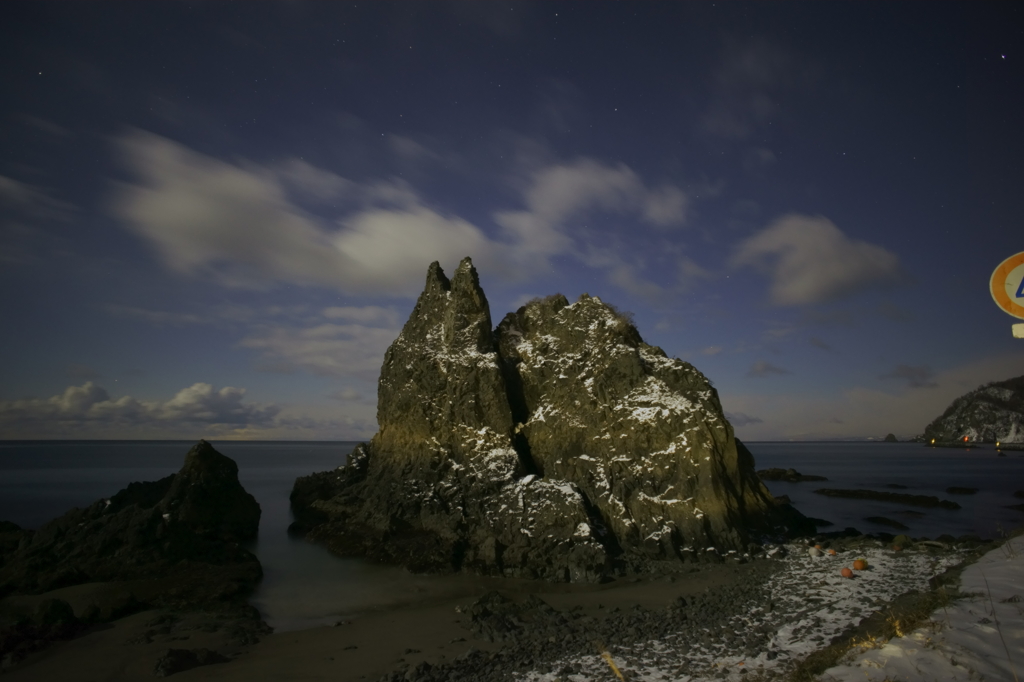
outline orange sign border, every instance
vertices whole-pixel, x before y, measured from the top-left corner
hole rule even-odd
[[[1017,318],[1024,319],[1024,307],[1013,302],[1006,293],[1005,284],[1007,277],[1012,270],[1024,263],[1024,252],[1020,252],[1003,261],[994,271],[990,280],[990,292],[997,305],[1005,312]]]

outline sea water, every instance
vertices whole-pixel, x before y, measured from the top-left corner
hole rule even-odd
[[[989,538],[1024,524],[1024,514],[1007,506],[1023,503],[1012,494],[1024,488],[1024,452],[1009,452],[1003,458],[991,447],[969,450],[928,448],[914,443],[746,443],[754,455],[757,468],[796,468],[800,473],[827,476],[828,482],[766,482],[773,495],[789,495],[795,507],[807,515],[832,522],[822,532],[854,527],[863,532],[905,532],[913,537],[974,534]],[[473,593],[488,581],[457,577],[413,575],[401,568],[374,565],[360,560],[336,558],[323,548],[289,536],[286,529],[292,520],[288,497],[295,477],[342,466],[356,442],[243,442],[212,442],[216,449],[238,462],[240,483],[256,498],[262,509],[259,539],[250,547],[261,561],[265,576],[251,601],[278,631],[316,626],[376,609]],[[192,441],[0,441],[0,518],[33,529],[74,507],[83,507],[110,496],[133,481],[153,481],[179,470]],[[865,489],[934,496],[959,502],[961,509],[924,508],[876,501],[832,498],[814,494],[814,489],[823,488]],[[901,531],[864,520],[879,516],[902,522],[909,530]],[[979,488],[975,495],[947,495],[950,486]]]

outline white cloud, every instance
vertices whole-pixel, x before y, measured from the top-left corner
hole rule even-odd
[[[450,263],[470,254],[478,265],[492,263],[494,245],[478,228],[459,218],[446,218],[428,209],[420,207],[410,211],[378,210],[363,212],[344,222],[346,228],[332,239],[332,248],[349,262],[360,263],[361,278],[358,283],[363,290],[387,291],[396,287],[396,274],[410,274],[402,279],[415,282],[414,287],[401,282],[406,291],[420,291],[427,264],[435,260]]]
[[[272,423],[280,408],[274,405],[262,406],[243,404],[245,389],[230,387],[215,390],[210,384],[198,383],[183,389],[167,401],[142,401],[130,396],[113,399],[103,387],[87,382],[80,386],[70,386],[61,394],[43,399],[33,398],[0,402],[0,428],[5,431],[35,425],[43,425],[48,429],[53,427],[57,433],[67,426],[98,425],[102,426],[123,424],[131,426],[154,425],[172,426],[249,425],[266,425]]]
[[[244,403],[245,389],[226,387],[218,390],[206,383],[197,383],[181,390],[168,400],[140,400],[130,396],[114,398],[101,386],[88,382],[80,386],[70,386],[62,393],[49,398],[0,401],[0,437],[11,439],[70,438],[124,439],[129,438],[188,439],[201,437],[237,440],[309,439],[326,440],[354,440],[368,438],[376,429],[371,407],[365,399],[346,406],[348,414],[340,415],[322,405],[283,406],[279,405],[252,405]]]
[[[275,282],[332,287],[350,293],[412,295],[420,290],[425,264],[433,260],[454,263],[469,254],[486,262],[493,246],[478,228],[461,219],[446,217],[418,204],[415,194],[402,182],[380,182],[357,186],[343,178],[296,160],[275,169],[232,165],[195,152],[169,140],[136,130],[117,141],[125,162],[138,178],[137,184],[118,184],[111,208],[127,227],[151,243],[169,267],[181,272],[210,274],[229,285],[259,287]],[[398,208],[364,208],[329,229],[326,221],[301,208],[289,197],[289,189],[322,202],[333,198]]]
[[[774,304],[785,306],[811,304],[847,296],[871,287],[896,283],[902,278],[898,256],[882,247],[849,238],[827,218],[790,214],[780,218],[763,230],[738,244],[731,261],[733,268],[752,266],[768,273],[771,278],[771,299]]]
[[[117,183],[109,208],[128,228],[152,245],[165,264],[178,272],[210,276],[229,286],[264,288],[279,283],[328,287],[352,294],[413,296],[420,291],[425,266],[434,260],[452,266],[468,254],[481,267],[499,276],[526,277],[545,268],[550,257],[561,254],[580,256],[579,238],[565,223],[594,211],[629,213],[657,229],[684,223],[688,196],[672,185],[649,188],[625,165],[610,166],[590,159],[545,165],[531,174],[523,188],[524,210],[494,212],[494,219],[503,229],[503,241],[495,240],[467,220],[429,208],[405,181],[396,179],[357,183],[295,158],[268,167],[248,162],[232,164],[200,154],[170,140],[142,131],[132,131],[116,140],[123,160],[135,177],[131,183]],[[608,262],[609,279],[632,293],[650,294],[656,287],[638,276],[633,265]],[[690,261],[680,262],[680,279],[702,276],[704,271]],[[413,149],[406,140],[391,141],[407,153]]]
[[[349,320],[362,323],[382,323],[388,327],[395,328],[398,324],[398,312],[392,308],[385,308],[377,306],[366,306],[362,307],[348,306],[327,307],[321,312],[326,319],[334,319]]]
[[[637,212],[643,220],[660,228],[684,223],[688,198],[680,189],[669,185],[649,190],[636,174],[624,164],[612,167],[584,157],[570,164],[549,165],[535,172],[524,194],[526,211],[497,211],[493,218],[527,249],[532,248],[543,256],[565,252],[571,241],[563,232],[565,221],[594,209],[619,212]]]
[[[398,335],[399,329],[392,327],[372,327],[359,324],[344,324],[324,323],[304,328],[269,327],[257,330],[242,340],[239,345],[259,351],[266,360],[300,368],[319,376],[352,377],[371,382],[376,380],[385,351]]]

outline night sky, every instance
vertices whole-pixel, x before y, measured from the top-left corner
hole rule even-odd
[[[989,275],[1002,260],[1024,249],[1024,8],[1014,3],[766,3],[630,2],[88,3],[0,2],[0,438],[364,439],[375,432],[376,381],[384,352],[408,317],[433,259],[451,275],[461,257],[472,256],[496,322],[530,298],[560,292],[573,301],[585,291],[632,313],[643,339],[693,364],[711,379],[739,436],[751,440],[911,437],[965,390],[1024,373],[1024,345],[988,293]]]

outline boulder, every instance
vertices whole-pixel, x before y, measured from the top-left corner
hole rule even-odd
[[[342,555],[358,555],[428,571],[458,571],[565,581],[599,581],[620,572],[641,572],[686,560],[705,560],[733,551],[742,553],[757,534],[780,532],[804,519],[788,506],[777,504],[754,473],[753,457],[734,436],[713,387],[697,369],[644,342],[630,320],[599,299],[585,294],[572,305],[561,295],[535,300],[506,316],[493,331],[488,303],[471,260],[463,259],[450,282],[436,262],[428,270],[425,287],[401,333],[385,354],[378,387],[378,434],[354,450],[345,467],[297,479],[290,498],[297,520],[292,529]]]

